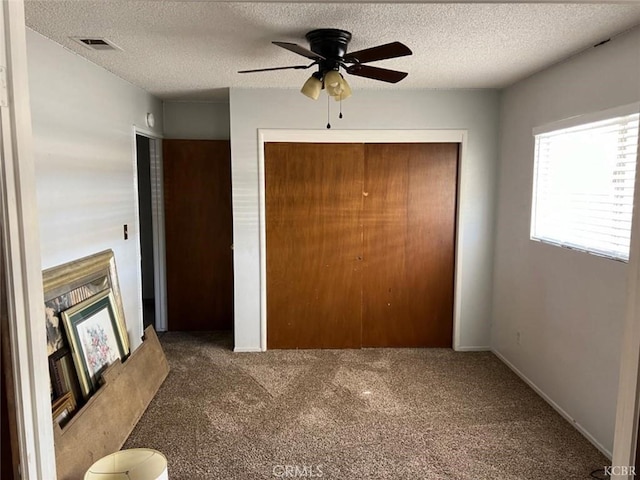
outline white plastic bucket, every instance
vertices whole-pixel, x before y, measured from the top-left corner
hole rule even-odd
[[[167,463],[166,457],[161,453],[155,450],[140,448],[138,449],[128,449],[119,451],[102,458],[94,463],[85,474],[84,480],[168,480]]]

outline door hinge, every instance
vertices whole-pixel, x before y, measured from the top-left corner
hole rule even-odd
[[[8,93],[7,86],[6,67],[0,65],[0,107],[8,107]]]

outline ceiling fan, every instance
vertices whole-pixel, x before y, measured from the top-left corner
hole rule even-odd
[[[326,89],[328,94],[338,100],[347,99],[351,94],[351,90],[348,84],[340,72],[341,67],[347,73],[389,83],[397,83],[406,77],[409,73],[365,65],[370,62],[411,55],[412,51],[405,45],[399,42],[394,42],[348,53],[347,48],[352,36],[350,32],[338,29],[317,29],[307,33],[306,38],[310,45],[310,50],[295,43],[273,41],[273,44],[312,60],[311,64],[238,71],[238,73],[249,73],[290,69],[307,69],[317,65],[319,70],[313,73],[303,86],[301,92],[310,98],[317,99],[322,88]]]

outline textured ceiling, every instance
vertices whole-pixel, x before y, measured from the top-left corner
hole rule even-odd
[[[353,33],[350,51],[398,40],[410,47],[415,55],[372,64],[409,72],[409,77],[394,86],[358,77],[348,77],[353,89],[376,88],[501,88],[640,23],[640,4],[574,4],[348,3],[273,3],[186,1],[90,1],[26,0],[27,25],[36,31],[149,92],[165,99],[218,101],[226,99],[227,87],[300,87],[311,72],[295,70],[238,75],[237,70],[278,66],[307,64],[307,59],[272,45],[271,40],[295,42],[308,47],[303,34],[315,28],[341,28]],[[105,37],[123,50],[96,52],[79,45],[68,37]]]

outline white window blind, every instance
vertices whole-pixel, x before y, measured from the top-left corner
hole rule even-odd
[[[535,135],[535,163],[531,237],[538,240],[627,261],[629,256],[635,173],[638,148],[639,113],[634,113]]]

